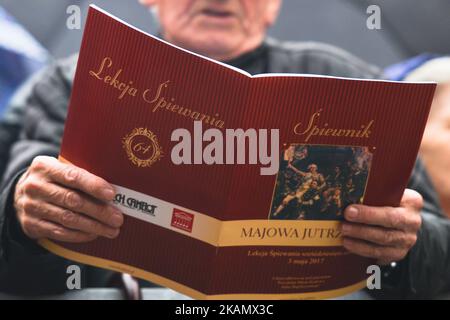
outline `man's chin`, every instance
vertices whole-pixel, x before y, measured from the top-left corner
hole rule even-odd
[[[212,35],[210,34],[206,34],[199,37],[192,37],[189,39],[189,43],[186,47],[192,51],[210,57],[222,60],[228,60],[232,58],[233,53],[238,46],[239,48],[239,43],[236,38],[231,36],[228,34],[222,34],[220,35],[216,34]]]

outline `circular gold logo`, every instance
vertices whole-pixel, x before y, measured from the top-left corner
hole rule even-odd
[[[162,156],[162,150],[159,145],[158,140],[155,134],[151,131],[146,128],[135,128],[130,134],[126,135],[123,139],[123,146],[126,151],[128,157],[131,162],[138,167],[149,167],[155,162],[159,160]]]

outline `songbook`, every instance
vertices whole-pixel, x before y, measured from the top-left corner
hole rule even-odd
[[[111,183],[117,189],[114,204],[125,214],[125,220],[117,239],[99,238],[93,241],[79,244],[42,240],[41,245],[57,255],[82,263],[130,274],[198,299],[311,299],[336,297],[364,288],[368,277],[368,268],[374,261],[348,252],[342,245],[340,226],[344,218],[343,211],[350,203],[374,206],[398,206],[415,162],[435,89],[434,83],[407,83],[299,74],[264,74],[253,76],[241,70],[185,50],[137,29],[95,6],[91,6],[84,31],[60,154],[60,160],[81,167]]]

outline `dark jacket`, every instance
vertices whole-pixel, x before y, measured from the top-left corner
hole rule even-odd
[[[0,152],[5,152],[13,141],[4,177],[0,197],[0,291],[14,292],[23,294],[56,293],[66,290],[66,268],[71,262],[49,253],[39,247],[24,235],[15,218],[15,213],[12,203],[15,184],[18,178],[30,164],[33,158],[39,155],[57,156],[62,135],[76,62],[76,56],[56,63],[33,79],[33,84],[26,87],[15,99],[9,111],[16,117],[8,117],[8,123],[0,124],[0,132],[6,128],[9,135],[2,142]],[[429,297],[450,288],[450,223],[441,212],[434,190],[421,164],[418,161],[408,186],[421,193],[426,201],[422,214],[423,224],[419,233],[418,241],[406,258],[394,267],[385,268],[382,294],[409,297]],[[358,78],[376,78],[380,76],[379,71],[346,52],[332,46],[315,43],[280,43],[269,39],[259,48],[228,63],[252,73],[305,73]],[[104,286],[110,272],[82,265],[83,286]],[[0,153],[0,161],[6,161],[5,155]]]

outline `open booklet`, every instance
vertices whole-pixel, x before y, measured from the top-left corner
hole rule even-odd
[[[367,268],[374,261],[348,253],[343,247],[339,228],[345,207],[352,203],[382,206],[398,206],[415,161],[435,88],[434,84],[405,83],[285,74],[251,76],[247,73],[179,48],[136,29],[96,7],[91,5],[84,33],[60,155],[60,159],[86,169],[116,186],[115,204],[126,216],[118,239],[102,239],[82,244],[74,244],[43,240],[40,244],[54,253],[75,261],[127,273],[173,289],[195,298],[246,298],[265,299],[326,298],[340,296],[366,286]]]

